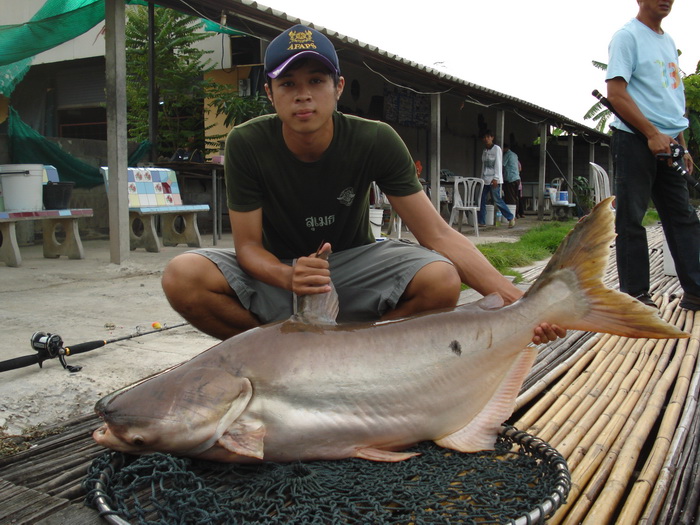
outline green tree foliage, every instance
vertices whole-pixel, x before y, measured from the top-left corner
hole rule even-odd
[[[586,119],[590,119],[596,121],[595,129],[602,133],[606,133],[606,126],[612,115],[610,111],[599,101],[598,101],[587,111],[583,118]],[[607,70],[607,64],[593,60],[592,63],[595,68],[605,71]]]
[[[158,135],[159,150],[167,155],[186,144],[191,136],[195,137],[195,147],[203,148],[204,123],[203,118],[203,102],[209,84],[204,78],[204,73],[212,69],[211,61],[205,58],[209,52],[197,48],[196,44],[206,38],[207,34],[198,30],[201,26],[199,19],[183,15],[171,9],[155,8],[155,67],[156,99],[159,103],[158,120]],[[148,11],[146,7],[138,6],[127,10],[126,38],[128,133],[131,140],[140,141],[148,139],[148,84],[149,80],[148,59]]]
[[[686,105],[688,113],[689,123],[689,127],[685,134],[686,141],[688,148],[696,163],[700,157],[700,61],[696,67],[695,73],[684,77],[683,79],[686,96]]]
[[[259,93],[249,96],[239,96],[238,91],[229,86],[219,86],[212,89],[210,96],[210,104],[216,112],[217,116],[225,114],[224,125],[230,127],[240,124],[252,118],[265,114],[271,113],[273,109],[266,95]]]

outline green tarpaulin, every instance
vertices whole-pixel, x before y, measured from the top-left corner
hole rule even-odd
[[[27,23],[0,26],[0,94],[9,97],[15,87],[25,75],[31,64],[32,56],[69,41],[91,29],[105,18],[105,0],[48,0]],[[237,35],[242,33],[207,20],[203,20],[205,30]],[[127,4],[148,5],[144,0],[126,0]]]
[[[10,107],[8,131],[10,148],[10,155],[12,163],[23,164],[49,164],[55,166],[62,181],[73,181],[77,187],[92,187],[103,183],[103,178],[98,168],[89,165],[75,158],[68,153],[61,149],[59,145],[48,140],[22,121],[14,109]]]
[[[0,93],[8,97],[29,68],[33,56],[70,40],[84,33],[103,20],[105,15],[104,0],[48,0],[27,23],[0,26]]]

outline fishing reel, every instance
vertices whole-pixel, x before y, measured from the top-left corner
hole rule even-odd
[[[36,332],[31,336],[30,343],[32,348],[39,353],[38,364],[42,368],[42,362],[46,359],[58,358],[63,368],[71,372],[77,372],[83,368],[79,366],[72,366],[67,364],[65,358],[66,352],[64,347],[62,338],[58,334],[54,334],[41,332]]]
[[[656,155],[659,158],[682,159],[687,152],[685,148],[679,144],[675,143],[671,143],[670,148],[671,154],[665,153],[660,153]]]
[[[658,154],[656,158],[663,159],[668,159],[672,168],[679,174],[684,177],[689,184],[696,190],[700,190],[700,183],[693,177],[690,174],[686,168],[685,163],[683,159],[687,151],[684,147],[676,143],[670,143],[671,154]]]

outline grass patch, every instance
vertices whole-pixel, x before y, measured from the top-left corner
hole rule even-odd
[[[645,227],[657,224],[660,220],[657,210],[650,207],[645,214],[642,224]]]
[[[477,247],[497,270],[504,275],[514,276],[517,283],[522,279],[521,275],[512,268],[527,266],[550,257],[556,250],[563,239],[576,224],[576,220],[544,223],[528,231],[516,243],[504,242],[490,243],[477,245]]]
[[[578,222],[573,219],[568,221],[555,221],[544,223],[528,231],[516,243],[504,242],[491,243],[477,245],[477,247],[500,273],[515,277],[515,282],[519,282],[522,278],[521,274],[513,270],[513,268],[528,266],[534,263],[548,258],[554,253],[561,242],[568,233]],[[648,208],[643,221],[644,226],[656,225],[660,220],[658,213],[655,208]]]

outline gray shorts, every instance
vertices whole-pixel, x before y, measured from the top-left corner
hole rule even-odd
[[[329,258],[331,278],[339,296],[340,311],[338,317],[339,322],[356,322],[377,320],[387,311],[395,308],[406,287],[420,269],[430,263],[438,261],[451,262],[439,254],[416,244],[393,240],[387,240],[331,254]],[[239,267],[234,251],[229,249],[207,249],[197,249],[192,252],[206,257],[216,264],[245,308],[254,313],[263,324],[289,318],[293,313],[294,301],[292,292],[259,281],[251,277]],[[293,265],[291,260],[282,260],[285,264]]]

